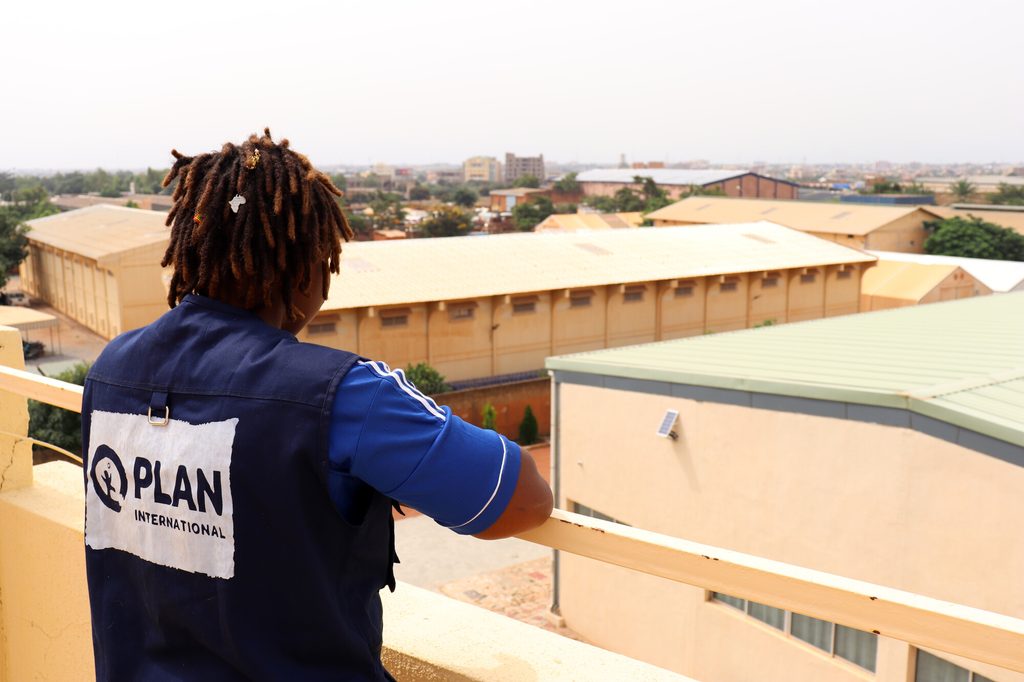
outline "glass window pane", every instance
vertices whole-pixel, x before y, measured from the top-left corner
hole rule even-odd
[[[877,642],[877,635],[837,624],[835,634],[835,655],[854,663],[874,673],[876,666]]]
[[[776,608],[754,602],[748,602],[748,614],[753,617],[781,630],[784,629],[785,619],[785,611],[781,609]]]
[[[826,652],[831,653],[832,649],[832,622],[821,620],[800,614],[794,613],[791,616],[791,634],[795,637],[813,645]]]
[[[716,600],[734,607],[742,611],[745,610],[745,600],[725,594],[714,592],[712,594],[712,598]]]
[[[915,682],[969,682],[969,671],[928,653],[918,649]]]

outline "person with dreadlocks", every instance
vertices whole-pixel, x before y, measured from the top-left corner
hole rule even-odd
[[[177,182],[167,224],[172,228],[163,266],[172,268],[167,312],[152,324],[113,339],[90,370],[83,398],[86,505],[86,558],[97,680],[392,680],[380,661],[382,618],[379,590],[395,586],[393,508],[408,504],[458,533],[489,539],[511,536],[542,523],[552,511],[551,493],[530,456],[500,434],[469,425],[418,391],[401,371],[351,353],[300,342],[294,337],[321,307],[340,264],[342,242],[352,235],[331,180],[268,131],[195,157],[178,153],[163,185]]]

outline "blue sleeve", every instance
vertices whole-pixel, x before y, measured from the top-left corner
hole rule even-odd
[[[472,426],[415,389],[402,370],[392,371],[382,362],[363,362],[353,367],[342,381],[333,406],[328,457],[332,471],[360,480],[378,491],[435,519],[439,523],[461,534],[476,534],[490,527],[506,509],[517,482],[521,455],[518,445],[495,432]],[[349,487],[331,485],[331,499],[343,514],[352,503]]]

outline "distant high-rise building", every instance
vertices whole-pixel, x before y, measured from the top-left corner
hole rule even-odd
[[[535,176],[542,181],[545,179],[545,172],[544,159],[542,154],[536,157],[518,157],[511,153],[506,153],[505,170],[505,181],[512,182],[522,176],[529,175]]]
[[[463,180],[466,182],[474,181],[495,183],[502,181],[502,170],[501,163],[496,159],[492,157],[477,156],[466,160],[463,164]]]

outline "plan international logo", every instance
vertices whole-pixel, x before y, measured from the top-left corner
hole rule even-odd
[[[234,570],[233,511],[229,477],[233,441],[237,419],[197,425],[171,419],[166,427],[153,428],[146,416],[93,411],[91,419],[86,500],[86,543],[93,549],[120,549],[153,563],[221,578],[231,578]]]

